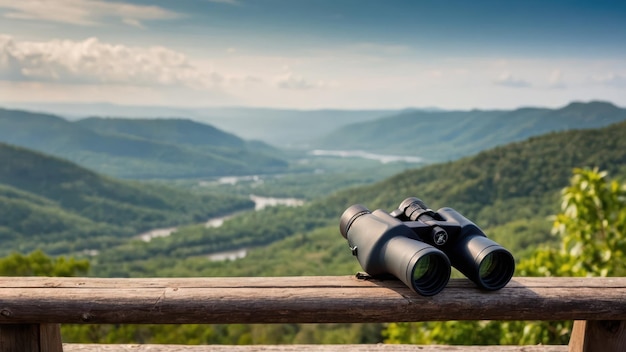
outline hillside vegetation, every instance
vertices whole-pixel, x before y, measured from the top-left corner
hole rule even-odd
[[[361,150],[419,156],[430,162],[447,161],[474,154],[486,149],[550,132],[576,129],[597,128],[621,121],[626,120],[626,110],[609,103],[596,101],[588,103],[575,102],[559,109],[533,108],[523,108],[512,110],[430,111],[410,111],[380,119],[347,125],[330,134],[317,142],[316,146],[322,149]]]
[[[229,175],[243,175],[284,171],[288,164],[280,158],[279,152],[268,146],[258,142],[247,142],[235,136],[209,126],[187,120],[173,119],[166,120],[132,121],[121,119],[89,119],[82,122],[70,122],[59,117],[52,115],[14,110],[0,109],[0,141],[40,151],[70,160],[101,173],[126,178],[148,178],[199,177]]]
[[[159,187],[105,177],[65,160],[18,147],[0,143],[0,222],[1,253],[16,251],[24,252],[39,248],[51,254],[72,253],[84,250],[100,250],[116,245],[143,231],[153,228],[200,222],[210,217],[252,207],[253,203],[246,198],[231,196],[196,195],[168,187]]]
[[[183,227],[170,236],[145,243],[134,237],[143,228],[200,222],[211,214],[217,215],[252,206],[247,199],[222,196],[200,196],[159,186],[117,180],[102,176],[66,161],[16,147],[0,144],[0,160],[9,161],[0,166],[0,233],[4,252],[16,250],[26,252],[40,247],[50,254],[73,253],[97,249],[97,255],[89,256],[90,276],[263,276],[290,275],[349,275],[361,269],[338,231],[339,216],[350,204],[361,203],[372,209],[381,208],[391,212],[405,197],[418,196],[434,209],[447,205],[457,209],[485,230],[486,234],[510,249],[518,260],[524,259],[541,244],[555,241],[548,233],[552,223],[548,216],[558,212],[561,188],[567,187],[574,167],[598,167],[618,179],[626,176],[626,121],[603,128],[555,132],[498,147],[458,160],[405,171],[374,184],[346,189],[325,197],[316,198],[299,208],[276,207],[238,215],[218,228],[206,228],[203,224]],[[381,324],[277,324],[269,326],[263,325],[144,326],[126,325],[64,326],[64,339],[72,341],[188,343],[195,340],[204,343],[277,343],[300,342],[353,343],[382,341]],[[241,248],[247,248],[247,257],[233,261],[211,261],[207,254]]]
[[[149,243],[134,243],[108,251],[93,268],[100,274],[121,273],[132,276],[153,275],[192,275],[202,272],[220,275],[232,275],[231,268],[242,266],[241,275],[274,275],[289,269],[291,274],[298,275],[306,272],[294,272],[295,266],[283,264],[306,262],[302,267],[320,274],[337,274],[337,268],[345,266],[332,264],[342,260],[325,261],[329,243],[326,239],[333,238],[337,246],[346,245],[338,232],[338,220],[343,211],[352,204],[361,203],[373,210],[377,208],[392,211],[405,197],[418,196],[434,209],[445,206],[453,207],[485,229],[489,235],[509,248],[519,257],[528,249],[550,240],[548,216],[558,212],[559,191],[568,184],[573,167],[598,167],[616,176],[626,176],[626,122],[600,129],[557,132],[489,150],[457,161],[433,165],[404,172],[378,183],[344,190],[297,208],[277,208],[241,215],[217,228],[206,228],[202,226],[184,227],[168,238],[155,239]],[[275,266],[259,273],[260,259],[250,260],[246,258],[229,265],[209,262],[206,257],[208,253],[246,247],[258,247]],[[319,250],[310,256],[304,256],[297,250],[262,249],[262,246],[287,238],[285,245],[293,248],[298,244]],[[347,249],[343,259],[347,262],[354,261]],[[277,253],[284,253],[285,257],[277,258]],[[222,265],[219,271],[210,269]]]
[[[317,275],[349,275],[361,269],[338,230],[339,216],[347,206],[356,203],[366,204],[370,209],[380,208],[391,211],[407,196],[419,196],[435,209],[442,206],[454,207],[482,227],[488,235],[510,249],[518,261],[529,257],[541,244],[554,242],[549,233],[552,222],[547,216],[559,212],[560,191],[568,185],[574,167],[595,166],[607,170],[616,178],[626,177],[626,122],[601,129],[553,133],[493,149],[455,162],[433,165],[405,172],[373,185],[344,190],[299,208],[276,208],[238,216],[217,229],[194,227],[185,228],[167,238],[153,240],[148,244],[134,243],[105,252],[93,259],[93,274],[125,276],[244,276]],[[138,337],[144,342],[183,343],[194,341],[201,343],[267,343],[374,343],[383,341],[383,326],[379,324],[258,324],[254,325],[203,325],[190,327],[177,325],[139,326],[100,326],[87,332],[83,327],[65,326],[67,339],[79,341],[87,336],[103,341],[130,342],[129,336]],[[207,252],[244,246],[249,248],[247,257],[233,261],[211,262],[206,256]],[[464,329],[465,334],[477,334],[476,329]],[[498,338],[492,334],[490,341]]]

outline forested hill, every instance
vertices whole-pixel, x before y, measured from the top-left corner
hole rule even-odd
[[[246,141],[232,134],[219,130],[215,127],[184,119],[133,119],[92,117],[79,120],[76,123],[91,130],[102,133],[131,136],[142,138],[148,140],[160,141],[171,144],[213,147],[221,147],[244,148],[246,145]]]
[[[135,247],[117,248],[111,250],[95,269],[101,275],[120,272],[119,263],[135,263],[133,275],[195,275],[204,268],[212,275],[232,275],[231,268],[239,275],[270,275],[337,274],[335,266],[340,259],[327,253],[345,248],[345,241],[338,232],[339,217],[348,206],[357,203],[363,204],[372,210],[380,208],[390,212],[404,199],[411,196],[422,198],[433,210],[445,206],[453,207],[485,229],[487,233],[515,251],[517,257],[524,249],[533,248],[549,239],[550,222],[547,217],[559,211],[560,190],[568,184],[574,168],[595,167],[609,171],[611,177],[626,177],[626,121],[600,129],[578,130],[551,133],[493,149],[452,162],[437,164],[407,171],[375,184],[347,189],[299,208],[272,209],[242,215],[218,228],[191,227],[181,229],[177,235],[155,240]],[[274,246],[266,252],[268,265],[257,255],[254,262],[243,261],[219,266],[220,270],[212,270],[216,265],[207,262],[205,255],[212,252],[242,248],[259,247],[299,234],[298,238],[287,241],[288,251]],[[298,244],[316,252],[306,253],[296,248]],[[342,265],[353,260],[348,250]],[[275,257],[279,251],[282,258]],[[190,272],[184,268],[195,268]]]
[[[573,129],[596,128],[626,120],[626,110],[607,102],[596,101],[587,103],[574,102],[560,109],[532,108],[523,108],[515,110],[483,110],[461,111],[409,111],[393,116],[346,126],[320,140],[316,144],[320,149],[362,150],[423,157],[430,162],[453,160],[463,156],[471,155],[486,149],[550,132]]]
[[[555,132],[494,148],[456,161],[437,164],[404,172],[376,184],[356,188],[339,193],[328,199],[329,204],[361,202],[369,206],[392,209],[408,196],[418,196],[434,209],[445,206],[455,207],[487,226],[496,225],[519,218],[549,215],[544,211],[533,214],[547,204],[556,212],[559,204],[543,202],[548,198],[557,199],[559,191],[568,184],[573,168],[596,167],[608,171],[612,177],[626,177],[626,121],[599,129],[577,130]]]
[[[99,172],[119,177],[136,178],[198,177],[227,175],[237,175],[283,171],[288,165],[269,146],[259,147],[259,143],[250,143],[209,126],[194,122],[181,120],[170,120],[164,121],[150,120],[137,123],[137,129],[132,122],[121,120],[102,121],[97,119],[79,123],[67,121],[57,116],[16,110],[0,109],[0,141],[40,151],[73,161]],[[191,136],[189,142],[184,144],[179,143],[187,135]]]
[[[99,250],[121,242],[145,230],[182,224],[201,222],[210,217],[227,213],[240,209],[253,207],[252,202],[244,198],[221,196],[199,196],[175,189],[145,185],[129,181],[122,181],[102,176],[67,161],[23,148],[0,143],[0,240],[2,244],[0,252],[5,253],[15,250],[24,251],[41,248],[51,253],[69,253],[81,250]]]

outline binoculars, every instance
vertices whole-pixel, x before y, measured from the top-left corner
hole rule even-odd
[[[390,213],[379,209],[372,211],[359,204],[353,205],[346,209],[340,219],[340,232],[347,240],[353,254],[367,273],[373,277],[391,275],[399,279],[419,295],[430,296],[438,293],[448,284],[452,265],[483,290],[497,290],[503,287],[510,281],[515,269],[515,261],[511,253],[497,243],[487,238],[480,228],[452,208],[443,207],[436,212],[430,209],[418,198],[412,197],[404,200],[397,209]]]

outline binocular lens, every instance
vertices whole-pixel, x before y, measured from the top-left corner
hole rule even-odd
[[[412,271],[412,284],[415,290],[421,294],[427,296],[433,295],[441,291],[446,285],[449,279],[450,273],[450,266],[448,261],[438,253],[428,253],[420,258],[415,264]]]
[[[508,252],[498,251],[493,251],[485,256],[478,267],[479,278],[487,288],[494,288],[492,289],[503,287],[510,279],[514,270],[511,266],[512,260],[510,255]]]
[[[479,269],[479,274],[480,278],[484,280],[486,278],[494,272],[492,271],[496,270],[496,268],[494,264],[494,258],[493,260],[494,255],[495,254],[491,253],[490,254],[486,256],[480,264]]]
[[[427,257],[422,258],[418,261],[414,267],[413,272],[413,281],[417,281],[419,280],[429,271],[430,267],[430,256],[425,256]]]

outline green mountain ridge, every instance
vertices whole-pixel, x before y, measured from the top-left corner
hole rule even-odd
[[[346,126],[316,142],[317,148],[340,150],[362,150],[423,157],[430,162],[448,161],[471,155],[483,150],[551,132],[573,129],[596,128],[626,120],[626,110],[607,102],[594,101],[588,103],[574,102],[560,109],[532,108],[522,108],[514,110],[429,111],[410,111],[380,119]]]
[[[170,144],[177,145],[242,148],[246,147],[246,142],[240,138],[232,134],[221,131],[214,127],[209,125],[202,124],[189,120],[177,118],[164,119],[140,119],[89,117],[85,119],[77,120],[76,124],[97,132],[116,135],[123,135],[136,137],[147,140],[160,141]]]
[[[0,201],[0,237],[3,241],[2,252],[40,248],[52,253],[68,253],[89,249],[102,249],[125,240],[145,230],[203,221],[211,217],[253,207],[253,203],[244,197],[198,195],[172,188],[143,184],[132,181],[122,181],[103,176],[68,161],[19,147],[0,143]]]
[[[200,196],[152,184],[116,180],[85,169],[70,162],[18,147],[0,144],[0,160],[6,161],[0,167],[0,204],[5,214],[12,214],[0,223],[0,236],[5,239],[5,250],[35,248],[39,246],[54,254],[77,253],[82,250],[97,249],[101,254],[93,258],[95,272],[104,275],[157,275],[165,268],[173,268],[181,260],[195,263],[189,267],[201,270],[215,264],[207,263],[206,254],[240,248],[262,248],[300,234],[314,247],[325,248],[315,244],[315,237],[326,229],[336,229],[339,216],[350,204],[361,203],[372,209],[380,208],[390,211],[406,197],[418,196],[435,209],[442,206],[450,206],[460,211],[502,242],[522,251],[549,240],[546,216],[557,212],[558,191],[566,185],[573,167],[599,167],[617,176],[626,175],[626,140],[626,121],[603,128],[554,132],[490,149],[456,161],[431,165],[406,171],[374,184],[346,189],[325,197],[315,199],[300,208],[273,208],[241,215],[217,228],[206,228],[200,225],[181,228],[171,237],[154,239],[146,244],[132,238],[145,229],[203,222],[208,217],[252,206],[247,198]],[[574,105],[567,108],[579,112],[581,107],[597,111],[598,106]],[[613,109],[610,105],[600,104],[604,109]],[[587,117],[582,112],[577,121]],[[338,242],[344,240],[335,232]],[[191,270],[180,275],[193,275]],[[521,115],[528,116],[528,111],[521,111]],[[564,111],[564,116],[571,116],[571,112]],[[50,123],[59,123],[53,116]],[[133,138],[141,139],[127,132]]]
[[[560,190],[568,184],[573,168],[582,167],[598,167],[609,172],[614,177],[626,177],[626,121],[599,129],[579,130],[555,132],[488,150],[453,162],[440,163],[406,171],[374,184],[346,189],[309,203],[299,208],[277,208],[245,214],[226,222],[220,228],[186,227],[169,237],[156,239],[148,243],[137,243],[111,249],[93,268],[100,276],[112,273],[134,276],[171,275],[189,276],[200,273],[211,275],[273,275],[287,272],[291,275],[322,274],[339,274],[336,267],[344,267],[354,260],[346,247],[344,258],[324,263],[327,248],[346,245],[338,230],[339,216],[352,204],[360,203],[372,210],[379,208],[390,212],[405,198],[415,196],[424,200],[433,210],[445,206],[455,208],[485,230],[487,234],[512,250],[517,258],[538,245],[551,242],[549,216],[558,212]],[[261,264],[260,255],[250,255],[256,262],[246,258],[230,263],[210,263],[206,257],[208,253],[231,250],[237,248],[258,248],[251,250],[263,253],[277,267]],[[292,246],[298,241],[310,248],[317,248],[317,252],[304,257],[300,251],[279,248],[282,244]],[[288,270],[279,266],[291,262],[298,263],[297,268],[310,268],[304,271]],[[260,264],[266,269],[261,272],[257,269]],[[274,256],[278,253],[284,256],[280,260]],[[231,273],[230,266],[239,268]]]
[[[278,157],[278,152],[267,146],[260,148],[258,143],[248,143],[235,136],[196,122],[176,120],[150,121],[150,129],[140,125],[148,133],[140,134],[138,128],[130,128],[141,123],[125,120],[106,120],[92,119],[82,122],[70,122],[59,117],[52,115],[13,110],[0,109],[0,141],[44,152],[70,160],[99,172],[118,177],[139,178],[196,177],[251,174],[285,170],[287,163]],[[183,144],[177,143],[187,135],[194,136],[190,143]],[[202,145],[198,143],[203,134],[205,137]]]
[[[144,106],[126,105],[120,105],[109,103],[13,103],[8,106],[14,109],[49,112],[73,120],[82,119],[87,116],[98,116],[121,117],[137,119],[176,116],[181,116],[195,121],[214,126],[222,130],[234,133],[238,136],[248,140],[261,140],[274,146],[298,149],[309,148],[306,144],[310,141],[323,136],[343,125],[381,117],[396,114],[399,110],[342,110],[332,109],[308,110],[252,107],[214,107],[192,108],[171,107],[159,105]]]

